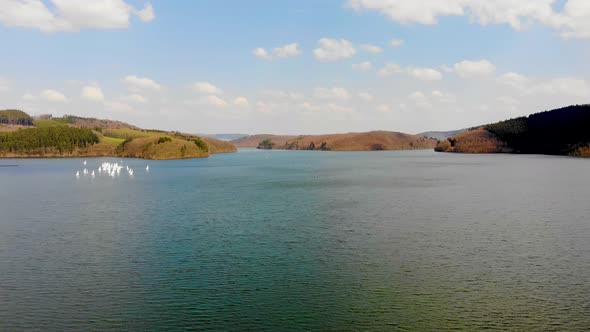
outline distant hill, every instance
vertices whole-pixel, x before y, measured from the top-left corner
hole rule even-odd
[[[431,138],[438,140],[445,140],[464,131],[466,129],[460,129],[462,130],[444,131],[434,131],[424,132],[416,135],[421,136]]]
[[[270,135],[256,135],[232,141],[237,147],[257,147],[263,149],[309,150],[352,151],[404,150],[423,149],[432,149],[436,144],[436,140],[414,135],[405,134],[396,132],[380,131],[374,131],[370,132],[317,135],[292,136]]]
[[[33,118],[26,113],[22,111],[18,110],[0,110],[0,124],[5,125],[33,126]]]
[[[285,141],[296,138],[298,136],[281,135],[260,134],[254,135],[244,137],[237,139],[231,141],[232,144],[239,148],[256,148],[263,140],[270,139],[274,143],[278,145],[283,145],[287,142]]]
[[[198,136],[203,137],[209,137],[220,140],[225,141],[231,141],[235,140],[249,136],[248,134],[232,133],[229,133],[225,134],[197,134]]]
[[[88,128],[116,129],[128,129],[141,130],[141,128],[129,124],[124,122],[111,120],[91,118],[87,118],[70,115],[67,115],[59,119],[60,120],[77,127]]]
[[[527,117],[521,117],[483,126],[460,133],[438,143],[435,150],[443,152],[484,153],[495,153],[499,152],[510,153],[540,154],[586,156],[590,156],[590,105],[576,105],[534,114]]]
[[[2,124],[0,132],[0,157],[90,157],[105,156],[128,157],[151,159],[173,159],[206,157],[214,153],[236,152],[236,147],[229,143],[212,138],[204,138],[194,135],[156,130],[147,130],[119,121],[107,120],[69,116],[54,118],[50,116],[43,117],[32,120],[32,125],[25,127],[21,125]],[[12,115],[17,114],[20,119],[30,118],[25,112],[17,113],[10,111]]]

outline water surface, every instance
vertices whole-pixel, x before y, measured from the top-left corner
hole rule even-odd
[[[583,330],[590,326],[590,160],[544,156],[437,154],[431,151],[350,153],[244,150],[236,154],[216,155],[210,158],[174,161],[123,160],[135,169],[135,177],[74,177],[74,172],[81,169],[82,159],[0,160],[0,165],[17,165],[0,168],[0,330],[147,330],[358,331],[425,330],[440,329]],[[97,167],[101,162],[120,160],[88,158],[88,167]]]

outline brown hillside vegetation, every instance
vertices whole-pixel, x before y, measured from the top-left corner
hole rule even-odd
[[[232,144],[239,148],[257,148],[260,142],[268,139],[272,141],[275,145],[283,145],[289,140],[297,138],[297,136],[281,135],[260,134],[254,135],[241,138],[231,141]]]
[[[209,137],[201,137],[202,140],[206,142],[209,148],[209,151],[214,154],[221,153],[230,153],[237,152],[237,150],[236,146],[235,146],[229,142]]]
[[[112,120],[103,119],[89,118],[80,117],[76,116],[67,115],[62,118],[64,122],[70,125],[78,127],[87,128],[117,129],[129,129],[140,130],[140,128],[129,124],[124,122]]]
[[[584,146],[576,149],[572,154],[573,156],[582,157],[590,157],[590,146]]]
[[[17,130],[22,129],[28,128],[28,126],[12,125],[10,125],[0,124],[0,132],[12,132]]]
[[[324,146],[323,150],[340,151],[364,151],[397,150],[432,149],[437,144],[435,140],[419,136],[405,134],[396,132],[377,131],[372,132],[323,135],[297,137],[299,138],[287,142],[283,148],[303,150],[322,149],[322,145]]]
[[[200,149],[197,145],[190,141],[167,136],[155,137],[157,136],[148,136],[139,138],[126,140],[116,148],[117,155],[123,157],[127,157],[159,160],[207,157],[210,152]]]
[[[262,141],[269,140],[274,149],[305,150],[357,151],[399,150],[430,149],[434,148],[436,144],[435,140],[419,136],[395,132],[381,131],[373,131],[371,132],[318,135],[291,136],[257,135],[235,141],[237,146],[242,147],[257,147]]]
[[[447,140],[440,141],[436,146],[435,150],[439,152],[479,153],[492,153],[509,152],[506,144],[502,142],[492,133],[482,127],[465,131],[458,134]]]

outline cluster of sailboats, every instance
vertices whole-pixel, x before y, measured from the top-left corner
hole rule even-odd
[[[90,176],[94,178],[98,175],[109,176],[114,178],[120,176],[123,172],[123,174],[127,173],[129,177],[134,177],[134,170],[128,166],[124,166],[122,162],[121,163],[113,162],[103,162],[95,171],[94,169],[90,170],[87,167],[87,161],[83,161],[83,168],[82,172],[78,171],[75,174],[76,178],[80,178],[80,176]],[[150,169],[148,164],[145,169],[147,173]]]

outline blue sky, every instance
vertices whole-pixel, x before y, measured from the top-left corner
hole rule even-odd
[[[151,1],[97,0],[94,6],[83,6],[76,0],[5,0],[0,5],[0,38],[4,47],[0,57],[0,108],[20,108],[31,113],[71,114],[124,120],[141,126],[209,133],[226,132],[307,134],[381,129],[414,133],[426,130],[447,130],[466,127],[570,104],[590,102],[590,1],[519,0],[490,2],[478,0],[447,0],[418,2],[411,0],[233,1],[225,0],[180,1],[168,0]],[[265,58],[253,54],[256,48],[263,48],[270,55]],[[316,51],[329,44],[334,47],[322,53]],[[404,41],[395,46],[391,45],[392,40]]]

